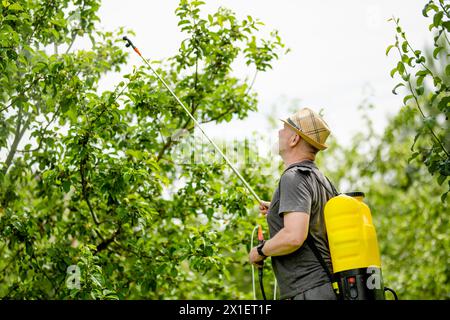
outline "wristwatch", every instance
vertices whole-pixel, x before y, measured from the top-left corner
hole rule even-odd
[[[258,254],[263,257],[265,258],[267,257],[262,251],[262,249],[265,243],[265,240],[262,240],[262,242],[258,244],[257,249]]]

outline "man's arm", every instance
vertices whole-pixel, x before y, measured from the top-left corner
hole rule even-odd
[[[309,214],[302,212],[290,212],[284,214],[283,218],[284,220],[284,227],[272,238],[266,241],[262,251],[267,256],[277,256],[286,255],[295,251],[302,246],[308,234],[309,218]],[[259,255],[255,246],[250,253],[250,262],[255,264],[265,259]]]
[[[284,227],[272,238],[266,242],[262,250],[263,253],[267,256],[279,256],[288,254],[293,252],[302,246],[308,234],[309,218],[309,214],[302,212],[292,212],[288,213],[285,213],[283,217],[284,221]]]

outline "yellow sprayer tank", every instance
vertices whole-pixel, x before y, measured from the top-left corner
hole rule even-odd
[[[345,299],[357,300],[364,299],[384,299],[384,293],[381,276],[381,262],[376,233],[372,220],[370,209],[363,201],[364,193],[360,192],[352,192],[334,197],[327,202],[324,212],[326,226],[334,276],[337,280],[339,286],[339,290],[343,295]]]

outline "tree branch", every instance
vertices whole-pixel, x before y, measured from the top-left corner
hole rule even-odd
[[[23,91],[24,92],[19,92],[17,96],[13,98],[8,106],[4,107],[5,108],[0,109],[0,112],[2,112],[10,108],[17,100],[17,99],[30,89],[32,85],[36,84],[38,81],[44,78],[43,76],[39,76],[28,85]]]
[[[65,54],[68,54],[72,47],[75,41],[77,36],[77,32],[74,32],[78,30],[79,29],[74,29],[72,33],[72,36],[71,41],[66,51],[65,50]]]
[[[86,158],[82,158],[80,162],[80,168],[79,168],[81,179],[82,191],[83,197],[88,206],[91,215],[96,225],[99,225],[100,223],[96,215],[90,202],[88,193],[87,188],[87,182],[85,174],[85,167],[87,160]],[[88,138],[88,134],[85,140],[87,141],[83,142],[83,144],[84,148],[86,146]]]
[[[414,91],[411,83],[410,76],[412,74],[408,73],[405,69],[406,76],[408,80],[407,81],[409,88],[410,91],[416,103],[418,109],[423,119],[427,119],[421,107],[417,97]],[[431,134],[441,148],[443,150],[447,157],[449,157],[449,154],[442,143],[433,130],[427,123],[427,127],[429,130]],[[398,43],[396,47],[400,55],[401,56],[403,55],[402,54],[399,46]],[[432,72],[431,75],[433,76]]]
[[[11,165],[19,144],[24,134],[30,123],[31,119],[31,115],[30,115],[25,123],[22,128],[23,113],[22,115],[23,109],[22,105],[21,107],[20,105],[17,117],[17,121],[14,140],[12,144],[3,168],[2,170],[5,175]]]
[[[246,96],[249,93],[253,86],[255,82],[258,72],[257,68],[256,70],[253,77],[252,81],[250,85],[245,93]]]
[[[428,123],[427,122],[427,126],[430,132],[438,144],[444,152],[445,153],[447,157],[449,157],[449,153],[448,152],[445,148],[441,141],[437,136],[434,131]],[[418,99],[414,93],[411,82],[412,81],[408,80],[408,83],[410,91],[411,92],[413,97],[420,112],[423,118],[425,119],[426,117],[419,103]]]
[[[104,240],[97,246],[96,251],[95,253],[99,253],[101,251],[105,249],[109,246],[109,244],[113,242],[120,233],[121,231],[121,224],[119,224],[118,228],[113,234],[110,238]]]
[[[61,108],[61,104],[60,104],[54,114],[52,118],[48,123],[44,129],[40,130],[40,131],[45,133],[50,125],[56,118],[57,114],[58,115]],[[18,150],[16,151],[22,153],[38,151],[42,146],[42,142],[43,140],[42,138],[39,142],[38,146],[34,149],[28,150]]]

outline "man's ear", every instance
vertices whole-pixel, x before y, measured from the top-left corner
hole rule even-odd
[[[295,147],[296,145],[300,143],[300,141],[301,137],[297,134],[294,134],[292,138],[291,137],[290,145],[291,147]]]

